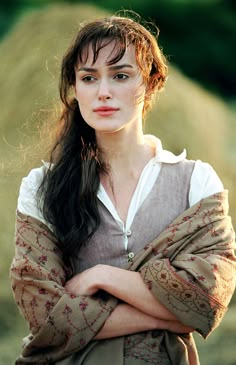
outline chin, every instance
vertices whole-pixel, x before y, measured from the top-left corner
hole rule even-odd
[[[124,128],[120,124],[110,121],[105,123],[96,124],[96,126],[94,126],[94,128],[96,132],[107,133],[114,133],[119,131]]]

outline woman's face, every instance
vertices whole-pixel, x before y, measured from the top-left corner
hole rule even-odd
[[[88,125],[95,129],[96,133],[112,133],[120,131],[132,131],[136,127],[142,125],[142,113],[144,102],[145,88],[139,68],[136,62],[134,46],[130,45],[121,60],[114,64],[108,66],[108,61],[113,57],[112,53],[114,44],[113,42],[101,49],[95,64],[92,64],[93,58],[93,53],[90,46],[88,56],[86,63],[77,65],[76,70],[76,75],[75,92],[82,116]]]

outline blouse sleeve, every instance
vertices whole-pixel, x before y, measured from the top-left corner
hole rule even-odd
[[[84,348],[93,338],[103,325],[110,314],[117,304],[117,300],[113,297],[100,292],[94,296],[81,295],[77,296],[72,295],[65,290],[64,286],[69,277],[67,269],[64,265],[61,253],[57,246],[55,235],[41,222],[35,218],[24,215],[18,211],[17,213],[15,238],[16,250],[10,271],[12,287],[15,300],[22,314],[28,322],[31,334],[24,339],[23,348],[23,354],[16,361],[16,365],[30,364],[52,363]]]
[[[210,164],[197,160],[193,171],[190,183],[189,200],[189,205],[190,207],[199,201],[213,194],[218,193],[224,191],[223,185],[220,179],[215,171]]]
[[[51,229],[51,228],[44,219],[38,207],[37,200],[37,192],[42,182],[46,167],[44,164],[43,166],[31,170],[27,176],[23,178],[21,184],[19,193],[17,206],[17,210],[23,214],[35,218],[46,225]]]

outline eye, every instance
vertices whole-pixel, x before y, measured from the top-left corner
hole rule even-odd
[[[124,80],[128,78],[129,76],[123,73],[120,73],[116,74],[114,78],[120,80]]]
[[[82,77],[82,79],[81,80],[87,83],[95,81],[97,79],[95,77],[91,75],[89,75]]]

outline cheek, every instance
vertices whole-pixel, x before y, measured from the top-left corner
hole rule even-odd
[[[90,95],[91,95],[91,85],[87,85],[80,80],[76,80],[75,87],[75,94],[78,101],[81,100],[82,100]]]
[[[129,88],[125,96],[127,100],[129,99],[130,103],[132,100],[132,104],[135,105],[136,105],[144,101],[145,95],[145,86],[135,85],[135,87]]]
[[[87,88],[81,88],[77,87],[75,90],[75,96],[77,100],[80,107],[81,108],[82,108],[90,103],[91,96],[91,92],[87,92],[89,91],[85,89]]]
[[[76,98],[78,101],[78,102],[83,99],[83,95],[85,95],[84,91],[83,93],[83,88],[76,86],[75,89],[75,94]]]
[[[134,82],[129,85],[127,85],[127,93],[129,93],[129,97],[136,101],[144,98],[145,94],[146,87],[145,86],[141,79],[139,79],[139,78],[132,81]]]
[[[90,103],[88,99],[87,93],[83,90],[82,89],[77,87],[76,89],[75,87],[75,97],[77,101],[79,106],[80,112],[84,120],[87,120],[88,116],[88,110],[89,110],[88,106]]]

